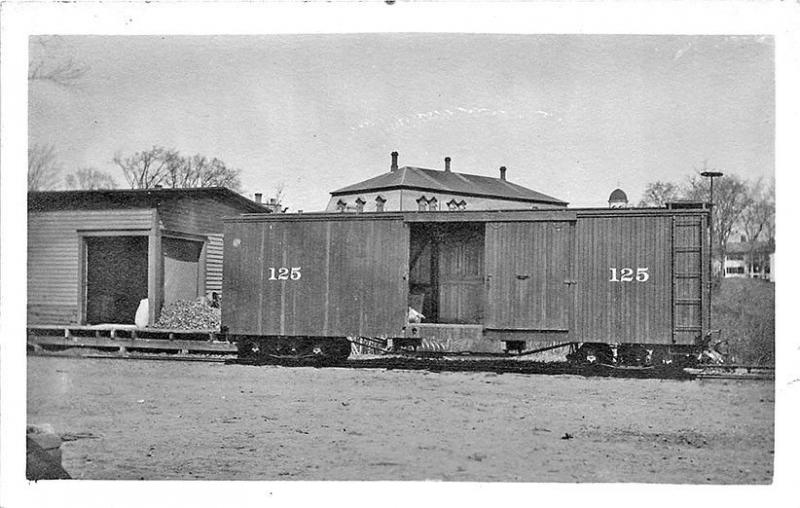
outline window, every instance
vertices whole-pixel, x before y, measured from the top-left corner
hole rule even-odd
[[[745,274],[744,267],[740,266],[735,266],[737,267],[727,267],[726,269],[726,273],[729,274]]]
[[[384,211],[384,207],[387,200],[381,196],[380,195],[375,198],[376,203],[376,212],[382,212]]]
[[[418,210],[421,211],[427,211],[428,202],[424,195],[422,196],[416,200],[418,204]]]
[[[364,211],[364,206],[366,203],[366,201],[360,197],[356,199],[356,213],[360,213]]]
[[[467,206],[467,202],[462,199],[458,204],[458,210],[465,210]]]
[[[337,203],[336,206],[337,211],[340,212],[345,212],[347,204],[346,203],[346,202],[340,199]]]
[[[438,209],[438,200],[434,197],[433,197],[428,200],[428,207],[429,211],[437,211]]]
[[[452,199],[446,203],[449,211],[455,211],[459,209],[459,205],[457,201],[454,199]]]

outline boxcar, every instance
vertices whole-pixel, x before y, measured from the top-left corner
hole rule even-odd
[[[345,356],[350,352],[349,337],[380,339],[391,345],[417,344],[425,338],[450,349],[478,351],[522,350],[571,345],[570,359],[586,362],[650,363],[695,354],[708,329],[708,211],[704,206],[685,208],[585,209],[498,211],[283,214],[251,214],[225,219],[223,325],[239,344],[241,355]],[[410,309],[424,316],[416,323],[409,319]]]

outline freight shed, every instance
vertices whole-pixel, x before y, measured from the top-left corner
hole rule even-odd
[[[419,338],[438,341],[451,350],[496,350],[503,345],[559,343],[616,343],[682,345],[694,344],[708,328],[706,295],[708,262],[707,209],[701,206],[693,209],[587,209],[449,212],[402,212],[359,214],[244,215],[226,220],[223,322],[233,335],[271,337],[289,336]],[[420,323],[408,322],[409,307],[425,315]]]
[[[268,212],[266,208],[226,188],[101,190],[32,192],[28,194],[28,294],[27,308],[29,325],[62,325],[66,324],[133,323],[140,300],[148,297],[150,304],[149,325],[155,322],[163,305],[179,299],[190,299],[222,289],[222,217],[255,212]]]

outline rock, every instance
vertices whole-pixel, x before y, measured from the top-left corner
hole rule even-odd
[[[26,478],[33,481],[51,479],[71,479],[71,476],[63,468],[60,462],[49,453],[33,439],[26,435],[27,456],[26,454]]]

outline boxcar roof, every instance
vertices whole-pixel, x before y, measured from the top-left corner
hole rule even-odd
[[[427,212],[409,211],[353,213],[331,212],[298,213],[290,214],[245,214],[235,217],[223,217],[224,222],[294,221],[345,220],[403,220],[407,222],[480,222],[503,221],[544,221],[575,220],[580,217],[654,216],[663,215],[704,215],[710,212],[704,208],[682,209],[652,208],[564,208],[566,209],[532,210],[527,209],[509,210],[442,211]]]
[[[227,188],[221,187],[206,187],[204,188],[164,189],[118,189],[96,190],[42,191],[32,191],[28,193],[28,211],[55,211],[81,209],[127,208],[148,208],[157,206],[161,202],[183,198],[209,198],[217,200],[238,208],[244,213],[270,213],[269,209]]]

